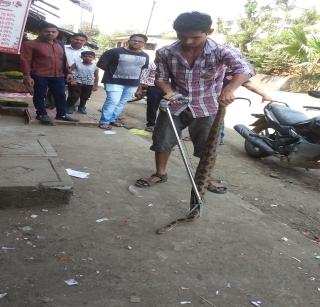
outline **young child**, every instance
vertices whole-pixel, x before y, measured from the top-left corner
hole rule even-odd
[[[98,69],[95,62],[95,53],[92,51],[83,51],[81,54],[82,61],[76,61],[71,67],[73,74],[73,79],[70,83],[69,90],[69,95],[67,100],[68,104],[68,112],[66,113],[73,114],[75,104],[80,97],[80,104],[77,111],[83,114],[87,114],[86,108],[85,106],[88,99],[90,98],[92,91],[96,91],[98,87],[99,76],[98,75]]]

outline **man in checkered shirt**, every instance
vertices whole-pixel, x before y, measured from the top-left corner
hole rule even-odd
[[[219,105],[228,106],[235,98],[234,91],[253,76],[254,72],[251,66],[237,49],[227,46],[222,46],[207,37],[212,33],[211,27],[212,21],[209,15],[197,12],[179,14],[174,22],[173,27],[177,34],[178,41],[157,51],[155,62],[157,67],[155,84],[165,93],[165,98],[171,101],[170,109],[178,132],[180,136],[183,129],[188,127],[191,140],[194,146],[194,156],[200,157],[205,147],[207,139]],[[166,111],[160,111],[153,135],[153,143],[150,149],[155,151],[156,172],[148,178],[136,180],[136,185],[140,187],[149,187],[155,184],[167,181],[167,175],[166,166],[172,150],[177,142]],[[212,180],[208,188],[211,192],[223,193],[227,190]],[[222,89],[224,75],[227,68],[233,72],[233,77],[229,84]]]

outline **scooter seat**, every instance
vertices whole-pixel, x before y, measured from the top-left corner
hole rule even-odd
[[[271,102],[265,107],[274,115],[281,125],[293,126],[298,124],[305,123],[311,120],[308,116],[301,112],[295,110],[283,104],[280,104],[275,102]]]

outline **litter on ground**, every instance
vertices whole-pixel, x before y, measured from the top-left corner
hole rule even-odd
[[[140,303],[141,302],[141,298],[137,296],[133,295],[129,297],[129,302],[132,303]]]
[[[109,219],[105,217],[103,218],[97,219],[96,222],[99,223],[106,221],[110,220]]]
[[[78,283],[79,282],[74,279],[69,279],[64,281],[68,286],[72,286],[80,284]]]
[[[73,170],[69,168],[66,169],[66,170],[69,176],[75,177],[78,178],[84,179],[89,178],[87,177],[91,174],[89,173],[78,171]]]
[[[115,135],[116,133],[116,131],[108,130],[107,130],[103,132],[104,134],[109,135]]]
[[[151,133],[144,130],[133,128],[128,130],[134,134],[134,135],[145,136],[150,136],[151,134]]]

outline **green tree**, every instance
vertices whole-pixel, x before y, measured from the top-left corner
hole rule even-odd
[[[306,28],[307,27],[312,26],[316,24],[320,21],[320,15],[315,8],[310,8],[312,9],[306,9],[301,16],[293,20],[293,25],[297,27],[298,26]]]
[[[318,45],[319,41],[317,37],[311,35],[315,26],[320,19],[319,15],[315,9],[307,9],[298,17],[292,18],[295,7],[295,0],[275,0],[270,5],[259,7],[257,0],[247,0],[244,9],[244,13],[238,20],[239,31],[232,35],[226,35],[227,41],[233,44],[243,51],[253,64],[257,71],[271,73],[290,72],[295,65],[306,61],[318,61],[319,52]],[[291,31],[290,27],[295,27]]]
[[[96,38],[97,44],[98,42],[99,49],[99,53],[101,54],[108,49],[114,47],[115,45],[115,40],[113,36],[104,33],[100,33]]]
[[[224,22],[222,18],[220,17],[218,17],[216,23],[216,27],[215,31],[218,33],[226,34],[226,32],[224,28]]]
[[[82,32],[88,36],[89,40],[96,40],[100,33],[100,31],[97,25],[93,25],[89,22],[83,21],[81,24],[80,28],[81,32]]]
[[[263,33],[270,30],[270,29],[274,28],[274,19],[272,16],[272,10],[269,5],[260,7],[258,6],[258,2],[255,0],[247,0],[247,1],[244,7],[244,16],[240,17],[238,21],[239,31],[232,35],[227,35],[227,41],[231,43],[237,47],[246,54],[249,49],[249,44],[253,42],[258,37]]]
[[[282,50],[294,59],[295,59],[300,63],[306,63],[304,62],[313,63],[320,63],[320,37],[312,36],[308,36],[306,32],[300,27],[296,27],[291,29],[289,33],[291,37],[291,42],[284,47]]]

